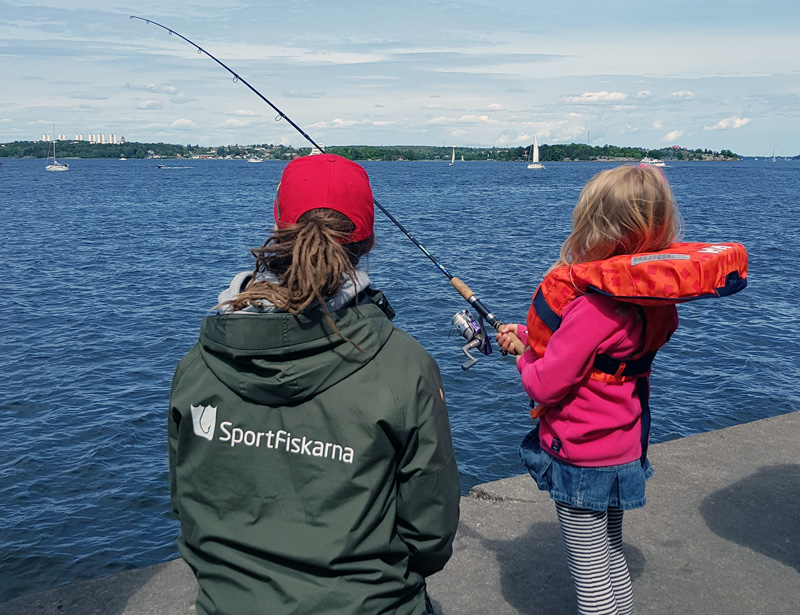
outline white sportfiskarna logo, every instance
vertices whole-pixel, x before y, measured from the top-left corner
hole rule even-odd
[[[258,449],[319,458],[352,464],[354,460],[355,450],[348,446],[335,442],[318,440],[313,436],[293,434],[287,430],[264,427],[265,431],[259,431],[240,426],[224,419],[219,425],[220,429],[217,441],[227,443],[229,447],[243,446],[247,449]],[[190,405],[194,434],[213,442],[217,425],[217,406]]]
[[[217,408],[210,406],[196,406],[192,405],[191,410],[193,423],[194,433],[199,436],[211,441],[213,439],[216,423]]]

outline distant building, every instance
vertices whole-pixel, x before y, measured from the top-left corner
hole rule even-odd
[[[91,143],[106,144],[123,144],[126,142],[124,137],[117,138],[117,135],[113,133],[107,135],[102,133],[98,134],[93,134],[91,133],[86,135],[79,133],[74,136],[74,141],[87,141]],[[41,141],[49,142],[53,140],[52,136],[48,134],[43,134]],[[67,137],[63,134],[59,134],[56,139],[62,141],[67,140]]]

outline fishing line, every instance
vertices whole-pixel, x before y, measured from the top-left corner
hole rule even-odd
[[[495,329],[499,329],[503,322],[495,316],[491,312],[477,297],[465,283],[453,275],[383,206],[373,198],[376,207],[416,246],[436,265],[439,270],[447,276],[453,286],[465,300],[477,310],[482,318],[486,319]],[[200,46],[184,36],[168,27],[149,19],[131,15],[129,19],[137,19],[164,29],[171,35],[175,35],[195,48],[201,53],[207,56],[234,76],[233,83],[241,82],[277,113],[276,121],[285,120],[314,147],[324,153],[324,148],[317,143],[301,128],[280,109],[262,94],[246,80],[220,60]],[[468,355],[467,346],[477,347],[483,354],[489,354],[491,347],[488,343],[488,338],[484,337],[484,342],[477,346],[473,345],[477,334],[469,336],[474,327],[459,327],[459,331],[469,341],[464,351]],[[526,348],[522,342],[515,338],[514,346],[521,352]],[[455,315],[454,320],[464,313]]]

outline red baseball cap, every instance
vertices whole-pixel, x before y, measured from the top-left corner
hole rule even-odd
[[[274,212],[275,220],[279,228],[285,228],[295,223],[307,211],[319,208],[327,208],[340,212],[354,223],[355,231],[341,243],[351,243],[364,240],[373,235],[374,213],[374,202],[368,176],[363,167],[345,158],[331,154],[318,154],[295,159],[288,164],[283,172],[274,204]]]

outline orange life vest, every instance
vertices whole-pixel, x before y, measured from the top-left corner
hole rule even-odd
[[[548,273],[536,291],[527,317],[528,343],[537,355],[542,356],[553,332],[559,328],[563,311],[569,303],[579,296],[593,292],[611,296],[622,301],[636,304],[645,320],[645,338],[643,348],[633,356],[620,359],[599,356],[590,375],[594,379],[618,383],[648,375],[655,352],[668,341],[670,323],[664,312],[673,304],[704,298],[727,296],[746,287],[747,265],[747,252],[740,243],[673,243],[663,251],[618,256],[607,259],[559,267]]]

